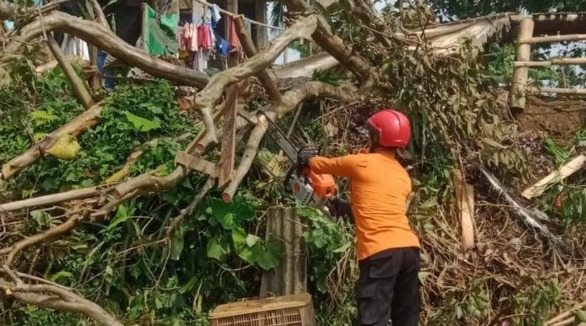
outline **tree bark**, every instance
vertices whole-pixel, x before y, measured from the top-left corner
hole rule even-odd
[[[205,87],[195,96],[195,105],[202,113],[207,134],[211,139],[213,143],[217,142],[211,111],[221,97],[225,87],[257,73],[268,67],[289,44],[297,39],[311,34],[315,29],[317,25],[317,18],[312,16],[300,18],[295,24],[294,24],[275,39],[261,52],[241,65],[230,68],[213,76]]]

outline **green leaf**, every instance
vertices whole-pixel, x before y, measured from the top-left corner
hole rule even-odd
[[[206,248],[207,248],[207,256],[222,262],[224,261],[230,252],[229,246],[224,239],[217,236],[215,236],[208,240]]]
[[[181,227],[174,233],[171,248],[171,259],[177,261],[179,260],[182,251],[184,247],[184,234],[185,230]]]
[[[131,113],[127,111],[122,112],[125,114],[129,122],[133,124],[134,128],[140,131],[146,132],[151,130],[158,129],[161,127],[160,122],[156,121],[152,121],[138,116]]]
[[[260,254],[257,262],[260,267],[266,270],[270,270],[279,266],[281,254],[281,245],[277,242],[270,242],[266,244],[266,245],[262,253],[255,251],[255,254]],[[257,244],[253,249],[259,245]]]
[[[195,276],[192,276],[188,282],[178,290],[182,294],[186,293],[194,289],[196,284],[197,280]]]
[[[115,217],[111,220],[111,221],[107,229],[107,230],[111,230],[115,228],[118,224],[126,222],[127,220],[131,218],[134,211],[134,208],[129,208],[129,206],[124,204],[119,206],[118,207]]]
[[[249,263],[254,264],[257,258],[254,254],[251,248],[247,247],[247,237],[246,232],[242,227],[237,227],[232,230],[232,238],[234,246],[239,257],[245,261]]]
[[[60,279],[74,279],[74,275],[71,273],[67,271],[60,271],[54,274],[47,278],[51,281],[56,282]]]
[[[40,110],[36,110],[32,112],[31,113],[31,117],[36,126],[41,126],[45,124],[50,123],[59,118],[55,115],[46,111]]]
[[[246,243],[248,247],[253,247],[260,239],[261,238],[257,236],[252,234],[248,234],[246,238]]]

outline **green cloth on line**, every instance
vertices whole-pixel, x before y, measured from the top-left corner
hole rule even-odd
[[[157,56],[175,56],[178,52],[178,45],[177,36],[179,20],[179,13],[165,14],[161,16],[160,23],[157,19],[155,10],[146,5],[143,22],[144,23],[143,38],[144,50],[148,53]]]

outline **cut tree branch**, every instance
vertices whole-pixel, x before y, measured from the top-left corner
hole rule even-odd
[[[82,113],[72,120],[47,136],[37,143],[24,153],[6,163],[2,167],[2,172],[0,175],[0,180],[6,180],[14,175],[19,171],[33,163],[45,155],[45,152],[52,147],[59,138],[64,135],[70,135],[77,136],[94,126],[99,122],[98,118],[102,110],[102,104],[98,103]]]
[[[258,52],[256,47],[250,35],[249,35],[243,15],[240,15],[234,19],[236,29],[236,33],[237,33],[245,53],[247,57],[251,58],[255,56]],[[262,84],[268,92],[270,97],[273,102],[281,102],[281,94],[276,83],[274,79],[272,79],[266,70],[261,70],[256,74]]]
[[[76,73],[71,64],[66,58],[54,38],[49,36],[47,40],[48,47],[59,64],[63,70],[65,75],[69,79],[74,93],[84,107],[86,109],[90,109],[94,104],[93,100],[83,81],[79,77]]]
[[[362,97],[351,87],[337,87],[317,81],[308,82],[297,88],[289,91],[284,94],[282,103],[278,105],[273,105],[265,111],[269,118],[273,121],[294,109],[303,102],[314,97],[329,97],[337,99],[341,101],[348,102],[359,100]],[[258,152],[258,148],[263,137],[267,130],[268,126],[265,115],[260,115],[258,119],[255,127],[252,131],[239,165],[234,174],[232,180],[224,190],[222,196],[224,202],[231,202],[236,190],[251,167],[252,163]]]
[[[107,19],[100,5],[97,0],[90,0],[91,5],[94,13],[94,15],[98,23],[102,24],[106,28],[110,29]]]
[[[359,80],[361,89],[369,89],[374,86],[375,76],[374,68],[367,61],[345,44],[343,40],[331,32],[331,27],[327,24],[327,20],[323,16],[319,15],[317,30],[311,36],[317,44],[336,59],[343,65],[349,69]],[[311,5],[307,2],[303,0],[287,0],[287,7],[294,11],[305,13],[313,12]],[[319,14],[312,14],[317,16]]]
[[[49,285],[25,285],[13,288],[8,288],[3,285],[6,295],[14,297],[16,299],[28,304],[32,304],[41,307],[82,314],[94,319],[102,325],[107,326],[122,326],[124,325],[97,304],[74,293],[65,291],[61,288]],[[50,293],[54,295],[46,295],[35,293],[40,292]]]
[[[305,37],[315,31],[317,24],[317,19],[313,16],[300,18],[289,28],[272,41],[264,50],[242,64],[238,66],[230,68],[213,76],[205,88],[196,95],[195,100],[195,106],[202,114],[204,123],[206,126],[206,131],[213,143],[217,142],[211,111],[221,97],[226,86],[244,79],[261,71],[268,67],[288,45],[297,39]]]
[[[96,46],[113,56],[121,59],[131,65],[135,66],[152,75],[167,79],[180,84],[204,88],[208,80],[208,76],[204,73],[181,67],[154,57],[132,46],[121,39],[101,24],[93,21],[83,20],[65,13],[55,11],[43,17],[38,17],[29,24],[23,27],[20,32],[6,47],[0,59],[0,64],[6,64],[15,57],[26,43],[42,35],[44,28],[47,33],[54,30],[58,30],[68,33]],[[6,2],[0,0],[0,5]]]
[[[51,228],[45,231],[26,238],[17,242],[9,247],[4,248],[0,250],[0,255],[8,255],[3,265],[6,266],[10,266],[16,255],[19,252],[27,247],[31,246],[51,238],[69,231],[73,229],[85,216],[78,213],[73,215],[65,222],[61,224]]]

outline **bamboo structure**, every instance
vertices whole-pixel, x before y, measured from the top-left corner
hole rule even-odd
[[[524,109],[526,102],[526,98],[524,94],[524,90],[527,83],[528,75],[528,67],[515,67],[513,73],[512,87],[510,99],[511,99],[510,107]],[[530,61],[531,45],[529,44],[523,43],[523,41],[532,37],[533,35],[534,23],[532,19],[528,18],[522,20],[520,24],[518,36],[519,45],[517,51],[517,61]]]
[[[574,58],[557,58],[539,61],[530,61],[531,45],[541,43],[557,43],[569,41],[577,41],[586,40],[586,34],[581,33],[567,34],[560,34],[556,35],[534,36],[535,28],[535,23],[560,22],[558,21],[571,22],[576,22],[583,18],[581,14],[569,14],[564,16],[540,14],[542,15],[524,16],[512,16],[510,20],[519,22],[519,28],[517,37],[518,45],[516,59],[514,63],[513,78],[511,88],[510,105],[511,109],[517,109],[524,110],[526,103],[526,94],[544,94],[549,93],[571,95],[586,95],[586,89],[554,88],[542,88],[529,85],[528,78],[529,67],[545,67],[571,65],[586,65],[586,57]],[[566,33],[570,32],[566,29]]]

